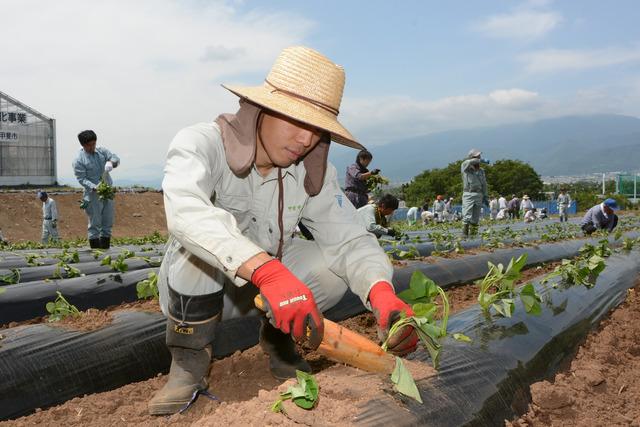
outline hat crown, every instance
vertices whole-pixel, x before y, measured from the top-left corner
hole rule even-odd
[[[325,110],[337,115],[339,111],[345,83],[345,73],[343,68],[316,51],[307,47],[297,46],[284,49],[276,60],[269,73],[266,80],[267,85],[273,91],[280,91],[287,95],[304,99],[320,109]]]

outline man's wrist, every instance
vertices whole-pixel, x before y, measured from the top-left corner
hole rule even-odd
[[[250,281],[253,274],[255,270],[267,263],[275,259],[266,252],[261,252],[246,260],[238,269],[236,275],[246,280]]]
[[[371,287],[368,298],[370,303],[373,305],[378,298],[385,295],[395,295],[395,291],[393,287],[388,281],[384,281],[377,282]]]

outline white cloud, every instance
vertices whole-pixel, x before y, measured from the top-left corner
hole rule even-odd
[[[523,107],[529,105],[538,99],[538,93],[520,89],[511,89],[507,90],[497,90],[490,93],[488,97],[500,105],[512,107]]]
[[[516,10],[510,13],[493,15],[488,17],[474,27],[474,28],[488,37],[514,39],[528,41],[538,39],[543,37],[554,29],[562,22],[563,18],[559,13],[551,11],[541,11],[525,9],[523,10]]]
[[[70,165],[79,147],[76,136],[82,129],[93,128],[98,134],[98,142],[118,153],[123,159],[119,174],[135,174],[138,166],[148,164],[163,164],[168,143],[179,129],[199,121],[213,120],[217,114],[236,110],[236,97],[227,93],[219,84],[244,78],[248,84],[260,84],[281,48],[302,43],[315,24],[300,16],[277,12],[239,13],[236,9],[238,2],[150,0],[131,1],[117,0],[106,2],[71,0],[48,2],[26,0],[2,3],[3,48],[0,72],[1,90],[57,120],[58,154],[58,170],[61,177],[72,177]]]
[[[635,62],[640,60],[640,46],[636,45],[631,47],[611,47],[599,49],[583,50],[572,50],[550,49],[530,52],[519,56],[518,59],[524,64],[525,70],[531,73],[544,73],[571,70],[580,70],[617,65],[630,62]]]
[[[532,41],[543,37],[556,28],[563,21],[563,17],[560,13],[548,9],[553,0],[527,0],[517,6],[510,13],[497,14],[487,17],[475,25],[474,29],[489,37],[510,39],[524,41]]]
[[[444,130],[492,125],[532,119],[531,112],[539,108],[541,101],[538,93],[522,89],[513,88],[495,90],[487,94],[471,94],[447,97],[435,100],[418,100],[407,97],[393,97],[368,99],[345,99],[343,108],[344,116],[342,120],[357,136],[366,138],[368,143],[378,144],[400,139]]]
[[[448,130],[500,125],[571,115],[598,114],[625,114],[640,115],[639,87],[632,87],[639,82],[629,82],[625,85],[607,86],[580,90],[571,95],[554,97],[519,88],[505,89],[498,89],[485,94],[472,94],[449,97],[433,100],[420,100],[407,97],[359,98],[348,98],[344,100],[341,116],[341,120],[350,131],[367,145],[377,145],[421,135]]]

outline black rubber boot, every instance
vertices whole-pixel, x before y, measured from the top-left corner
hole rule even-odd
[[[105,249],[109,249],[110,247],[110,237],[100,237],[100,248]]]
[[[263,318],[260,333],[260,344],[263,350],[269,354],[270,362],[270,371],[273,377],[283,380],[296,377],[296,370],[304,371],[310,374],[311,368],[305,359],[298,354],[295,344],[290,335],[284,333],[269,323],[266,318]]]
[[[100,239],[89,239],[90,248],[95,249],[99,249],[101,248]]]
[[[468,237],[469,235],[469,225],[468,223],[464,223],[463,228],[463,235],[464,237]]]
[[[199,296],[191,296],[181,295],[169,287],[169,302],[168,306],[169,316],[167,320],[166,340],[172,359],[168,380],[164,387],[155,394],[149,402],[148,407],[150,415],[165,415],[174,414],[185,408],[192,398],[195,392],[206,390],[208,386],[208,380],[212,351],[211,344],[213,340],[216,326],[219,320],[222,307],[222,291],[215,294]],[[182,313],[182,307],[187,307],[188,313]]]

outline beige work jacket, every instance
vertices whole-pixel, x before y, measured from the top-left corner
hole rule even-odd
[[[276,253],[280,234],[277,218],[278,206],[278,190],[277,167],[266,177],[262,177],[253,166],[246,176],[236,176],[228,166],[219,126],[215,123],[201,123],[183,129],[174,138],[168,152],[163,183],[165,207],[169,232],[186,250],[221,271],[240,287],[247,282],[235,275],[241,264],[260,252]],[[283,170],[284,198],[284,248],[290,245],[299,220],[311,231],[329,269],[345,280],[352,291],[369,307],[367,300],[370,287],[381,279],[390,282],[393,270],[388,258],[373,235],[358,221],[356,211],[339,186],[335,167],[328,164],[323,186],[317,196],[309,196],[304,187],[305,168],[301,162]]]

